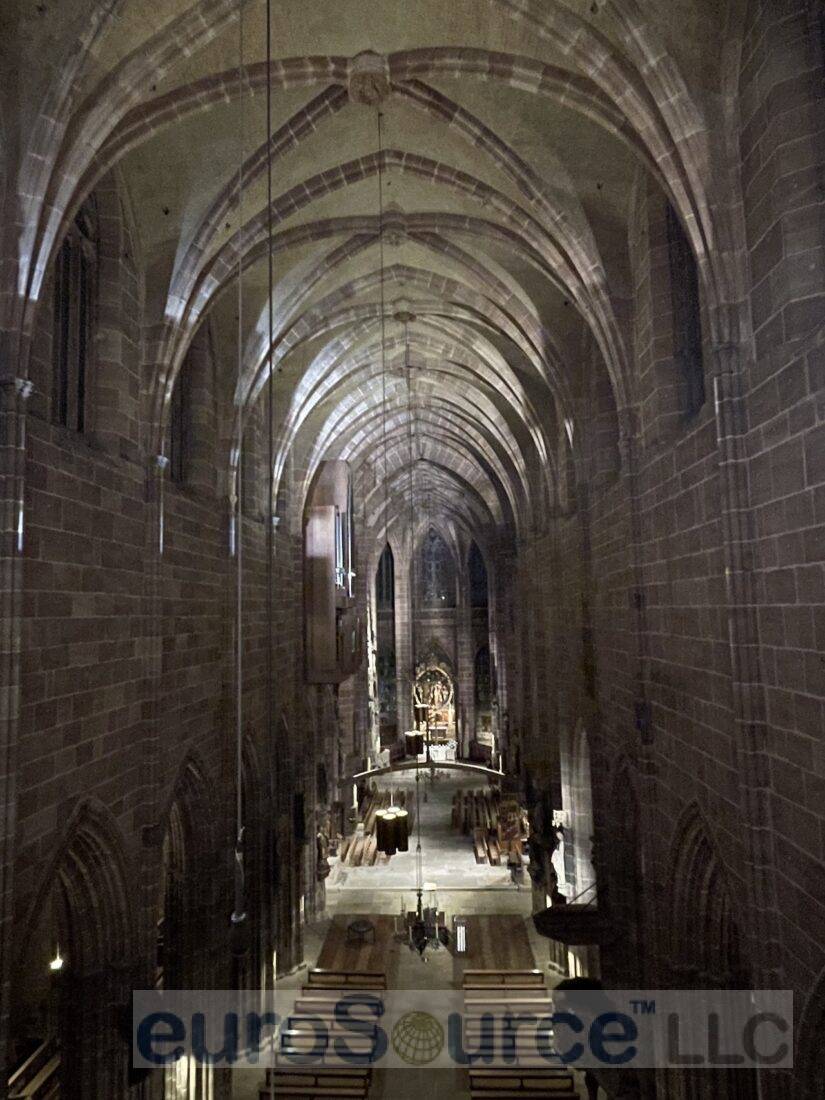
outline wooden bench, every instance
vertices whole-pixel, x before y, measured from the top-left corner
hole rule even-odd
[[[544,1022],[552,1020],[552,1012],[541,1007],[537,1008],[533,1005],[513,1005],[504,1004],[480,1007],[464,1007],[464,1020],[469,1024],[484,1020],[492,1014],[497,1020],[497,1026],[503,1026],[504,1018],[509,1015],[523,1020],[530,1017],[541,1022],[543,1030],[550,1026]]]
[[[500,1100],[511,1097],[521,1098],[530,1097],[554,1100],[565,1100],[578,1096],[573,1074],[567,1069],[473,1069],[469,1070],[471,1096]]]
[[[571,1089],[565,1086],[546,1085],[539,1088],[524,1089],[518,1088],[510,1089],[505,1086],[498,1087],[494,1086],[481,1088],[471,1087],[470,1092],[471,1100],[515,1100],[521,1100],[528,1095],[536,1100],[579,1100],[579,1093],[575,1088]]]
[[[473,832],[473,845],[476,864],[483,864],[487,862],[487,850],[485,840],[484,831],[480,828],[475,828]]]
[[[506,1010],[510,1007],[520,1009],[538,1011],[552,1011],[552,1000],[548,992],[544,990],[528,988],[522,989],[492,990],[488,988],[476,990],[465,990],[464,1002],[465,1010],[488,1011]]]
[[[530,1068],[538,1071],[552,1067],[562,1068],[562,1062],[553,1045],[554,1039],[552,1030],[537,1035],[534,1031],[522,1030],[517,1031],[510,1042],[505,1045],[501,1034],[491,1033],[480,1023],[476,1031],[467,1026],[463,1033],[464,1040],[475,1051],[491,1058],[492,1064],[507,1065],[512,1071]]]
[[[320,1065],[334,1071],[346,1063],[333,1044],[336,1037],[346,1038],[347,1063],[370,1065],[375,1059],[377,1044],[374,1036],[356,1036],[351,1033],[339,1032],[337,1036],[325,1030],[323,1034],[292,1029],[284,1029],[279,1033],[278,1048],[276,1054],[276,1059],[279,1066],[302,1066],[301,1059],[315,1067]]]
[[[333,999],[326,1000],[304,997],[299,998],[295,1001],[292,1018],[310,1017],[325,1020],[334,1020],[336,1016],[336,1009],[342,998],[339,996]],[[359,1002],[348,1006],[348,1015],[354,1018],[375,1019],[376,1015],[369,1006],[364,1006]],[[369,991],[369,997],[374,998],[374,991]]]
[[[524,988],[529,987],[546,987],[544,975],[542,971],[535,969],[515,969],[509,970],[483,969],[466,969],[463,976],[463,988],[479,988],[493,986],[500,986]]]
[[[348,991],[344,990],[334,991],[334,995],[329,997],[321,997],[315,996],[315,991],[307,991],[297,996],[294,1002],[293,1014],[319,1016],[334,1015],[336,1007],[343,1002],[354,1007],[350,1011],[363,1005],[383,1004],[382,991],[376,990],[357,991],[353,989]]]
[[[268,1100],[272,1098],[325,1097],[354,1098],[362,1100],[368,1096],[371,1080],[371,1069],[358,1067],[335,1070],[276,1069],[267,1070],[266,1083],[259,1091],[259,1100]]]
[[[342,971],[313,969],[308,972],[308,983],[303,986],[304,991],[323,989],[336,990],[386,990],[386,974],[382,972],[362,971]]]

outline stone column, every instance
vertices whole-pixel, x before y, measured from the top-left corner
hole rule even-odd
[[[412,728],[412,681],[414,673],[413,661],[414,657],[412,610],[411,589],[411,568],[408,549],[400,549],[395,560],[395,635],[398,723],[399,735]]]
[[[620,432],[619,437],[620,473],[629,507],[631,575],[629,639],[634,643],[634,700],[637,747],[636,763],[639,794],[640,831],[641,837],[656,836],[661,825],[657,819],[657,791],[654,736],[649,693],[650,669],[650,647],[643,562],[640,495],[638,485],[638,416],[633,408],[626,407],[619,411]],[[654,984],[658,976],[667,973],[669,964],[662,956],[662,944],[657,933],[657,906],[654,900],[665,888],[668,870],[658,859],[654,861],[642,845],[641,856],[646,865],[645,888],[638,902],[648,947],[646,958],[638,960],[638,982]],[[594,802],[594,833],[599,833],[601,808],[597,798]]]
[[[506,769],[509,756],[504,717],[509,712],[509,674],[508,657],[516,644],[509,627],[512,616],[512,588],[514,567],[508,556],[500,552],[490,556],[488,567],[489,602],[488,617],[488,632],[491,660],[491,672],[495,672],[495,692],[493,702],[493,728],[498,740]],[[509,585],[505,590],[505,577]]]
[[[732,688],[741,806],[747,839],[748,885],[749,896],[746,911],[750,916],[749,940],[754,982],[763,983],[756,988],[781,987],[781,952],[775,882],[773,836],[770,796],[771,777],[767,752],[767,732],[764,687],[759,661],[759,634],[752,565],[753,519],[749,501],[747,456],[745,444],[746,418],[742,400],[743,375],[748,375],[748,359],[741,345],[721,345],[713,348],[713,392],[716,414],[727,591],[729,640],[732,670]]]
[[[462,554],[463,567],[459,569],[457,578],[456,639],[457,672],[456,681],[456,707],[458,752],[460,756],[467,756],[470,741],[475,735],[475,699],[473,635],[472,612],[468,571],[466,567],[466,558]]]
[[[12,939],[14,842],[16,826],[16,760],[20,701],[21,609],[24,536],[24,515],[26,402],[32,391],[29,380],[11,376],[0,376],[0,540],[0,608],[2,673],[0,677],[0,813],[0,955],[0,1095],[5,1095],[11,969],[14,950]]]

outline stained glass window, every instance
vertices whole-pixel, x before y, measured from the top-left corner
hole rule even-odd
[[[420,558],[420,575],[419,584],[422,606],[429,608],[439,607],[454,608],[456,604],[456,580],[453,559],[445,540],[434,529],[430,528],[422,546]]]

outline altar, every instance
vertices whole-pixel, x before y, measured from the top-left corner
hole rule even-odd
[[[421,726],[422,732],[427,732],[431,746],[445,745],[456,740],[455,715],[455,694],[452,679],[447,670],[439,665],[430,664],[418,671],[413,688],[413,707],[423,709],[427,715],[426,722]]]

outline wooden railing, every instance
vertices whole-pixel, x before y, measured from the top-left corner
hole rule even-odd
[[[8,1092],[9,1100],[53,1100],[60,1095],[60,1057],[52,1040],[47,1040],[39,1046],[11,1076],[8,1082]]]

